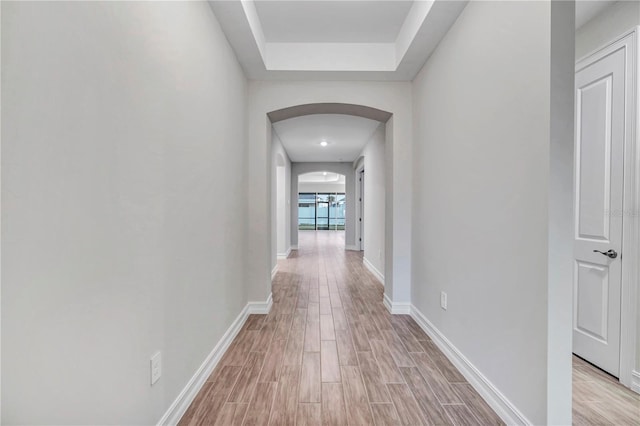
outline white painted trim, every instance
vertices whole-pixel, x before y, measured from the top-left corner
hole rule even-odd
[[[277,259],[282,260],[286,259],[288,258],[290,254],[292,249],[291,250],[291,246],[285,253],[278,253],[277,255]]]
[[[215,368],[230,345],[241,329],[250,314],[269,314],[272,304],[272,295],[270,292],[269,296],[265,302],[248,302],[246,305],[195,373],[181,392],[158,422],[157,425],[177,425],[180,420],[199,392],[204,384]]]
[[[635,371],[635,369],[632,373],[632,379],[631,390],[635,392],[640,394],[640,371]]]
[[[248,304],[243,309],[198,369],[165,413],[157,423],[159,425],[177,425],[180,420],[222,357],[243,326],[249,314]]]
[[[298,250],[298,245],[291,245],[290,250]]]
[[[273,281],[278,271],[278,265],[276,264],[272,270],[271,273],[271,280]]]
[[[576,72],[620,49],[624,49],[626,54],[626,85],[630,87],[629,96],[626,100],[625,131],[624,164],[623,169],[624,176],[623,215],[623,238],[620,257],[622,263],[620,357],[619,377],[620,383],[629,388],[632,386],[634,369],[637,356],[636,352],[638,300],[638,283],[640,279],[640,267],[638,258],[640,254],[640,227],[638,213],[640,209],[640,143],[637,128],[640,118],[637,103],[640,96],[640,85],[637,84],[639,51],[638,34],[640,27],[634,27],[617,37],[607,45],[587,55],[576,62]]]
[[[518,410],[516,406],[507,399],[505,395],[500,392],[498,388],[494,385],[431,323],[414,305],[411,305],[411,311],[410,313],[413,318],[461,373],[480,395],[507,425],[531,425],[533,424]]]
[[[356,201],[355,216],[356,220],[355,225],[355,233],[356,251],[364,251],[364,245],[362,239],[362,230],[364,218],[364,209],[362,203],[363,194],[361,194],[362,186],[360,182],[360,173],[364,171],[364,156],[361,155],[358,160],[358,164],[355,168],[355,193]],[[356,219],[362,219],[362,222]]]
[[[270,311],[273,303],[272,298],[272,294],[271,292],[265,302],[248,302],[247,307],[248,314],[268,314]]]
[[[382,285],[384,285],[385,279],[384,275],[365,257],[363,257],[363,264],[379,281]]]
[[[360,251],[359,247],[356,245],[345,245],[345,250],[350,251]]]
[[[406,315],[410,314],[411,304],[407,302],[395,302],[397,303],[392,302],[390,298],[385,294],[384,295],[383,300],[383,304],[392,315]]]

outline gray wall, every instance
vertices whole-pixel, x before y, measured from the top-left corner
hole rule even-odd
[[[291,245],[291,162],[276,132],[272,131],[272,155],[271,160],[272,164],[271,185],[272,218],[271,223],[272,238],[271,243],[271,264],[272,270],[277,264],[277,255],[286,253],[289,249]],[[277,177],[279,161],[283,162],[284,176],[284,185],[278,181]],[[294,201],[297,203],[297,196]],[[295,217],[297,223],[297,213]]]
[[[355,245],[355,173],[351,163],[339,162],[292,162],[291,181],[291,242],[292,246],[298,246],[298,224],[297,220],[298,216],[298,175],[306,173],[324,171],[345,175],[346,220],[345,231],[345,245],[349,248]]]
[[[570,419],[570,392],[563,396],[563,414],[559,417],[547,418],[548,290],[550,134],[551,90],[551,2],[510,2],[484,1],[469,3],[414,81],[413,88],[414,140],[412,302],[449,341],[504,395],[534,424],[562,424]],[[448,310],[440,309],[440,291],[448,292]],[[567,61],[573,61],[572,46],[564,55]],[[570,28],[572,22],[557,22]],[[558,355],[571,358],[568,351]],[[569,124],[572,118],[563,117]]]
[[[246,80],[207,2],[2,2],[2,376],[2,424],[156,424],[248,301],[244,289],[246,185],[242,171],[246,160]],[[151,388],[149,358],[161,349],[164,374]]]
[[[576,59],[579,59],[588,54],[602,47],[626,31],[640,24],[640,1],[617,1],[605,9],[594,18],[585,24],[576,31],[575,38],[575,45]]]
[[[385,272],[385,159],[385,126],[382,122],[367,143],[361,154],[364,159],[365,180],[364,193],[364,258],[384,276]]]
[[[299,182],[298,185],[299,192],[346,192],[345,183],[335,183],[313,182]]]

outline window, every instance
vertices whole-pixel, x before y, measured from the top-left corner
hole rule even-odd
[[[345,230],[345,210],[346,198],[344,193],[299,193],[299,216],[298,220],[299,226],[299,230]]]

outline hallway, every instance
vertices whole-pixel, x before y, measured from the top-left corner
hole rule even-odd
[[[436,424],[476,425],[503,424],[497,416],[409,316],[391,316],[382,303],[383,286],[362,266],[362,253],[344,250],[344,232],[300,232],[299,248],[287,259],[279,262],[279,271],[273,283],[273,306],[269,315],[251,315],[238,335],[182,419],[181,425],[215,424],[222,425],[299,425],[322,424],[326,425],[401,424],[407,425]]]

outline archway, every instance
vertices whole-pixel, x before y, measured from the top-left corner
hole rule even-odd
[[[309,234],[309,230],[322,231],[331,229],[331,222],[338,220],[329,213],[338,209],[338,205],[332,202],[339,196],[345,213],[341,223],[343,243],[346,250],[363,251],[363,264],[384,284],[386,280],[385,273],[386,256],[385,235],[391,232],[391,222],[385,223],[386,168],[385,151],[392,152],[385,130],[387,121],[393,117],[390,113],[373,108],[350,104],[304,104],[267,113],[272,126],[273,176],[275,187],[280,188],[285,162],[281,153],[286,157],[290,168],[289,241],[291,249],[298,250],[302,241],[315,241],[319,234]],[[288,146],[280,136],[285,131],[295,129],[298,135],[303,132],[306,144],[314,125],[319,120],[329,126],[324,131],[335,130],[335,126],[357,126],[366,122],[366,134],[356,151],[352,151],[350,156],[337,158],[332,161],[309,161],[321,158],[327,151],[314,153],[317,147],[311,146],[306,150],[303,159],[296,144]],[[284,201],[277,191],[272,191],[272,278],[277,270],[277,259],[284,259],[290,252],[283,253],[279,228],[283,215],[281,211]],[[365,159],[369,159],[372,186],[368,187],[371,192],[369,209],[371,222],[375,227],[369,229],[371,238],[367,239],[367,244],[361,244],[364,227],[364,206],[361,180]],[[306,190],[300,189],[302,177],[315,175],[316,179],[325,180],[323,175],[344,176],[340,192],[316,187]],[[342,138],[341,149],[350,143]],[[311,115],[318,117],[313,119],[303,119]],[[323,122],[330,119],[338,121]],[[345,117],[352,117],[352,122]]]
[[[272,143],[272,123],[293,117],[314,114],[346,114],[379,120],[386,120],[384,133],[385,145],[385,191],[384,262],[385,306],[394,313],[408,313],[410,305],[411,246],[411,149],[412,120],[411,113],[411,89],[409,84],[393,83],[382,85],[364,82],[356,85],[341,81],[295,82],[253,82],[249,89],[249,120],[247,177],[250,190],[248,210],[247,255],[254,259],[247,269],[248,299],[263,304],[271,292],[271,232],[268,232],[272,218],[271,211],[271,185],[273,169],[270,159]]]

